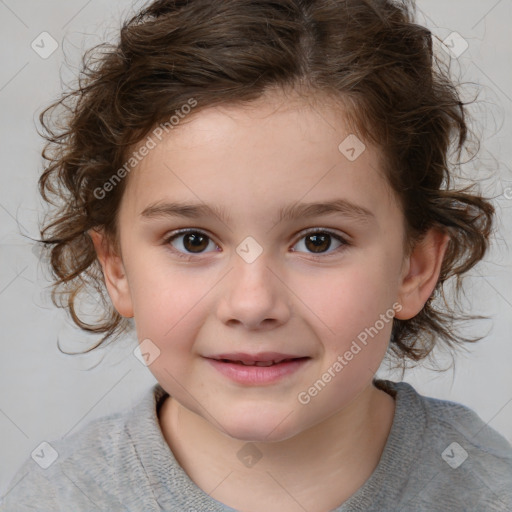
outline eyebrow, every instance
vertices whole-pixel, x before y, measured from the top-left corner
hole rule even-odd
[[[308,218],[326,215],[341,214],[356,221],[368,222],[376,217],[370,210],[360,205],[357,205],[345,199],[336,199],[331,201],[308,203],[298,203],[290,205],[280,209],[275,224],[286,220],[292,220],[300,218]],[[230,219],[226,214],[224,209],[214,205],[203,203],[161,202],[157,202],[145,208],[141,213],[141,217],[146,219],[157,218],[178,217],[191,218],[195,219],[215,216],[225,223],[229,223]]]

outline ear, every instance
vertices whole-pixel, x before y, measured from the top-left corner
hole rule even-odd
[[[121,256],[116,254],[110,242],[102,231],[92,229],[87,232],[92,239],[98,259],[102,267],[105,283],[110,297],[115,308],[121,316],[128,318],[133,317],[133,308],[129,285]]]
[[[407,320],[417,315],[430,297],[437,283],[450,237],[447,233],[443,233],[432,227],[416,245],[404,263],[399,290],[398,302],[402,305],[402,309],[395,315],[397,319]]]

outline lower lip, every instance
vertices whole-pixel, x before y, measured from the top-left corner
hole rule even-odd
[[[252,384],[256,385],[272,383],[294,373],[304,366],[311,358],[301,358],[294,360],[280,363],[265,367],[259,366],[246,366],[242,364],[225,362],[213,359],[207,359],[219,372],[234,381],[243,384]]]

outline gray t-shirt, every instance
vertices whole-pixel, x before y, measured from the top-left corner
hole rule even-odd
[[[231,512],[235,510],[210,497],[191,480],[175,459],[161,432],[158,421],[158,408],[168,394],[156,383],[138,404],[128,412],[115,414],[92,421],[80,431],[65,439],[51,442],[42,450],[41,459],[46,457],[45,450],[55,449],[59,457],[45,470],[30,457],[15,475],[0,505],[1,512],[48,511],[117,511]],[[409,383],[375,380],[375,385],[395,397],[396,406],[393,424],[378,466],[364,485],[333,512],[371,511],[388,512],[447,512],[512,511],[512,447],[505,438],[488,426],[470,409],[457,403],[421,396]]]

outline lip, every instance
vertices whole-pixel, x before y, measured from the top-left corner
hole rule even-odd
[[[262,362],[277,361],[287,359],[297,359],[306,356],[302,356],[297,354],[289,354],[273,352],[261,352],[257,354],[251,354],[239,352],[234,353],[230,353],[208,356],[209,359],[213,359],[218,360],[226,359],[232,361],[242,361],[250,363],[258,362]]]
[[[312,359],[308,357],[303,357],[265,367],[255,366],[246,366],[242,364],[233,362],[225,362],[215,359],[207,358],[206,360],[218,371],[226,377],[240,384],[251,385],[258,385],[271,384],[276,382],[295,373],[306,365]],[[281,358],[280,354],[277,359]]]

